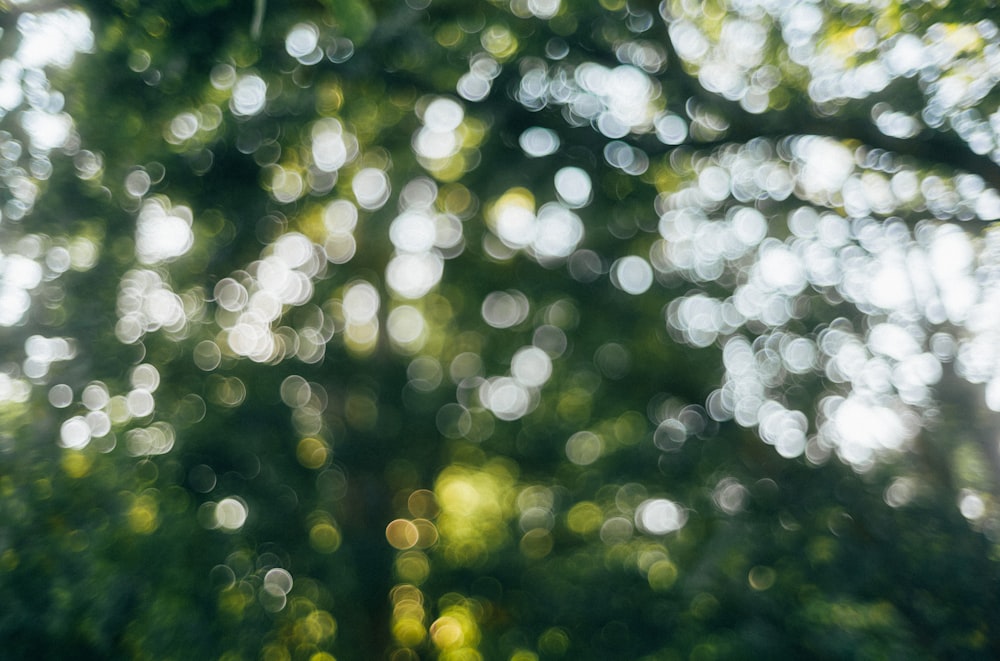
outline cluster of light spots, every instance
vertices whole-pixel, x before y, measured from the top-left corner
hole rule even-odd
[[[914,138],[923,129],[923,125],[915,116],[893,110],[891,106],[883,101],[874,105],[871,112],[872,120],[881,132],[891,137],[902,139]]]
[[[427,636],[427,614],[424,602],[424,595],[416,586],[404,583],[394,586],[389,595],[393,606],[390,627],[391,632],[399,650],[404,652],[420,646]],[[413,658],[405,656],[401,653],[399,658]],[[390,658],[397,658],[396,653]]]
[[[381,298],[376,288],[369,282],[362,280],[357,280],[349,284],[344,291],[341,306],[344,323],[344,339],[349,350],[361,355],[365,355],[373,351],[377,343],[380,325],[379,316],[379,310],[381,306]]]
[[[109,412],[115,413],[117,417],[122,415],[120,410],[122,401],[117,402],[118,406],[112,407],[107,386],[101,382],[91,382],[82,391],[80,401],[87,410],[88,414],[75,416],[63,422],[60,431],[60,445],[77,450],[89,444],[92,437],[102,437],[110,431],[112,421]],[[72,403],[72,390],[67,386],[56,385],[50,392],[50,398],[57,407],[64,408]]]
[[[0,405],[8,403],[22,404],[28,401],[31,395],[32,389],[31,384],[28,380],[0,371]]]
[[[759,319],[770,326],[777,326],[785,323],[796,316],[794,304],[796,298],[807,286],[807,274],[803,259],[792,247],[775,239],[764,239],[758,248],[756,260],[751,268],[746,282],[738,287],[733,295],[733,304],[741,317],[749,319]]]
[[[337,173],[344,165],[353,161],[358,155],[359,149],[356,137],[345,129],[339,120],[333,118],[323,118],[313,124],[310,130],[311,140],[311,153],[313,162],[316,168],[325,173]]]
[[[541,486],[531,486],[522,490],[518,495],[516,503],[519,514],[518,524],[522,535],[519,545],[520,552],[529,559],[537,559],[547,556],[552,550],[554,543],[551,531],[555,523],[554,509],[555,505],[555,495],[551,489]]]
[[[707,438],[715,434],[718,429],[717,419],[702,406],[695,404],[688,404],[673,398],[662,400],[658,395],[650,403],[650,419],[657,425],[653,433],[652,443],[663,452],[674,452],[680,449],[690,437]]]
[[[233,114],[239,117],[253,116],[262,112],[266,104],[267,84],[258,74],[248,73],[238,76],[232,86],[229,107]]]
[[[708,412],[716,419],[734,418],[743,426],[758,425],[761,438],[774,446],[781,456],[794,457],[804,453],[811,461],[822,462],[834,448],[843,461],[860,468],[869,467],[880,455],[901,450],[919,428],[916,415],[907,405],[928,405],[931,401],[929,387],[941,377],[940,362],[929,353],[920,353],[916,341],[898,326],[883,324],[876,326],[870,335],[868,346],[841,321],[820,332],[816,342],[781,331],[762,336],[752,345],[737,335],[726,343],[723,354],[726,374],[723,386],[708,398]],[[851,383],[851,394],[847,396],[828,396],[821,401],[816,437],[808,437],[808,421],[802,412],[790,410],[774,397],[789,375],[805,373],[822,368],[830,381]]]
[[[0,61],[0,117],[5,116],[8,112],[17,108],[23,101],[24,93],[21,87],[22,66],[15,60],[8,58]]]
[[[153,489],[138,494],[127,493],[123,495],[126,503],[125,518],[129,529],[135,533],[144,535],[151,534],[159,527],[159,499]]]
[[[536,408],[540,400],[539,394],[537,389],[527,387],[516,379],[511,377],[492,377],[481,384],[478,391],[479,401],[497,417],[502,420],[516,420],[526,415]]]
[[[548,333],[536,336],[537,344],[521,347],[512,356],[510,364],[510,376],[493,377],[485,380],[479,379],[477,390],[479,402],[500,420],[515,420],[523,417],[535,409],[540,401],[542,388],[551,376],[553,371],[552,358],[561,354],[564,346],[549,341]],[[484,302],[484,318],[487,314],[487,308]]]
[[[781,73],[772,65],[766,63],[767,55],[768,29],[761,23],[733,15],[725,18],[717,29],[715,43],[694,23],[684,19],[671,22],[669,32],[679,56],[688,62],[697,65],[699,82],[708,90],[733,101],[737,101],[750,112],[761,113],[768,109],[770,102],[770,94],[781,83]]]
[[[736,514],[744,509],[749,499],[750,494],[748,489],[737,480],[731,477],[726,477],[719,481],[713,491],[712,496],[713,503],[722,511],[731,515]]]
[[[90,51],[94,45],[94,37],[91,31],[89,18],[84,12],[65,8],[36,14],[28,12],[21,14],[18,18],[17,24],[21,37],[15,57],[25,68],[41,69],[50,65],[65,69],[71,66],[77,53]]]
[[[692,346],[705,347],[712,345],[721,336],[727,336],[741,326],[745,319],[730,300],[721,301],[700,293],[673,299],[666,308],[666,317],[667,327],[673,336]]]
[[[850,150],[830,139],[791,138],[775,146],[759,139],[740,147],[725,148],[690,168],[690,186],[675,187],[656,201],[662,239],[651,248],[650,260],[658,275],[701,283],[734,278],[733,296],[719,300],[697,292],[674,300],[667,307],[667,329],[676,340],[699,347],[725,341],[726,377],[705,404],[712,419],[735,418],[741,425],[758,426],[761,436],[785,457],[804,453],[811,461],[822,462],[834,451],[847,463],[864,470],[881,457],[903,450],[918,428],[918,409],[932,405],[933,388],[941,376],[941,361],[957,357],[956,370],[971,380],[990,383],[994,378],[997,299],[985,283],[997,281],[989,235],[976,244],[958,226],[922,221],[911,230],[902,222],[871,218],[907,210],[944,219],[996,218],[1000,208],[980,178],[967,174],[948,179],[912,171],[881,151]],[[805,313],[810,286],[832,302],[846,300],[868,314],[887,315],[864,338],[836,323],[816,336],[803,337],[781,330]],[[825,401],[811,436],[803,413],[790,408],[783,393],[793,375],[821,372],[832,383],[850,387]],[[768,221],[748,203],[762,199],[786,200],[792,192],[816,205],[793,208],[786,217],[787,239],[768,238]],[[971,331],[962,341],[938,335],[930,341],[919,329],[924,321],[934,324],[950,322]],[[987,403],[1000,410],[1000,386],[987,388]],[[753,343],[732,335],[745,326],[761,337]],[[844,215],[823,210],[822,206],[841,208]]]
[[[14,138],[6,131],[1,131],[0,136],[0,165],[4,166],[0,176],[0,181],[5,189],[7,198],[2,207],[2,216],[4,220],[15,223],[20,221],[32,211],[40,191],[38,181],[48,179],[52,170],[51,163],[46,154],[34,148],[25,149],[21,141]],[[44,89],[41,94],[49,94]]]
[[[333,517],[324,511],[317,511],[310,519],[309,538],[310,546],[318,552],[325,554],[333,553],[339,549],[342,541],[342,535]],[[340,494],[346,483],[346,478],[337,470],[329,469],[321,473],[317,483],[331,484],[336,483],[340,491],[334,492]],[[335,480],[329,480],[330,476],[335,476]]]
[[[288,595],[291,591],[294,584],[293,576],[285,569],[278,567],[274,567],[267,570],[264,575],[262,584],[258,593],[258,598],[264,609],[270,612],[279,612],[287,605]]]
[[[486,128],[477,120],[466,117],[464,107],[458,102],[448,97],[424,97],[417,102],[416,111],[423,124],[413,135],[411,145],[419,163],[440,181],[455,181],[478,162],[479,156],[476,148],[484,136]]]
[[[908,442],[919,430],[919,418],[911,411],[905,408],[896,400],[886,397],[875,398],[859,392],[845,398],[834,396],[826,398],[821,402],[820,409],[823,420],[820,424],[819,433],[820,453],[825,448],[834,447],[842,460],[859,468],[868,468],[885,452],[897,452],[905,448]]]
[[[1000,159],[1000,129],[978,109],[1000,78],[1000,57],[991,45],[999,32],[995,22],[987,19],[970,24],[936,22],[920,30],[917,15],[906,12],[892,21],[874,4],[868,21],[855,13],[851,28],[825,28],[838,22],[820,6],[805,1],[775,5],[771,3],[745,3],[722,21],[721,29],[713,18],[709,24],[697,5],[675,5],[670,8],[683,15],[670,17],[670,36],[680,57],[698,68],[699,81],[708,89],[738,101],[751,112],[762,112],[774,105],[773,90],[782,85],[782,73],[764,59],[768,25],[777,23],[790,60],[809,71],[808,95],[824,111],[834,112],[848,100],[866,98],[883,91],[896,78],[917,78],[926,101],[919,117],[883,108],[872,114],[877,127],[889,136],[910,138],[927,126],[934,128],[950,127],[976,153]]]
[[[956,371],[972,383],[986,383],[986,404],[993,411],[1000,411],[1000,285],[1000,270],[997,266],[1000,261],[1000,234],[989,232],[984,238],[980,260],[976,275],[982,289],[979,299],[969,312],[966,326],[970,332],[956,349],[955,340],[949,336],[940,334],[931,339],[944,351],[946,359],[953,352],[957,350]]]
[[[441,659],[477,659],[482,658],[477,649],[481,636],[478,620],[483,611],[482,605],[478,602],[453,593],[442,598],[441,614],[431,625],[429,631],[431,639]]]
[[[157,167],[151,164],[150,168],[142,167],[137,167],[131,170],[126,176],[123,183],[123,187],[127,195],[133,198],[140,199],[148,193],[153,185],[161,182],[165,173],[165,169],[161,166]]]
[[[888,117],[877,125],[890,136],[901,130],[906,136],[922,129],[925,125],[939,129],[947,123],[963,139],[975,153],[992,155],[997,160],[998,130],[972,109],[983,100],[1000,78],[1000,60],[989,44],[997,35],[997,25],[985,19],[974,26],[936,23],[921,34],[902,32],[886,38],[871,28],[859,28],[851,49],[876,53],[877,58],[856,69],[846,69],[843,54],[831,48],[822,49],[808,60],[814,79],[809,88],[810,94],[817,101],[828,102],[861,97],[882,89],[889,80],[899,77],[918,77],[924,90],[926,102],[920,118],[901,115]]]
[[[679,530],[686,524],[688,515],[686,510],[673,501],[665,498],[643,500],[635,510],[635,521],[640,530],[652,535],[664,535]]]
[[[41,265],[35,260],[21,254],[15,253],[6,254],[0,253],[0,326],[12,326],[18,324],[24,317],[31,306],[31,292],[41,284],[43,277],[43,270]]]
[[[264,187],[274,200],[282,204],[288,204],[296,201],[306,193],[306,180],[302,175],[301,168],[288,164],[276,164],[265,165],[262,169],[262,177],[264,181]]]
[[[511,328],[520,324],[527,319],[530,309],[530,304],[526,296],[518,290],[509,290],[492,292],[485,297],[481,307],[481,313],[483,318],[491,327],[501,329]]]
[[[124,426],[134,419],[147,419],[153,414],[155,407],[153,395],[159,384],[159,373],[152,365],[142,364],[133,368],[130,377],[132,388],[126,394],[112,396],[104,383],[96,381],[85,386],[80,394],[79,403],[86,412],[71,417],[63,422],[60,429],[59,445],[71,449],[80,449],[95,441],[101,451],[107,452],[115,447],[116,441],[112,430],[113,426]],[[144,456],[167,453],[173,446],[175,437],[173,428],[169,423],[155,422],[145,428],[136,428],[128,430],[125,435],[126,450],[133,456]],[[68,408],[73,402],[73,391],[67,384],[57,384],[49,390],[48,399],[55,408]]]
[[[294,355],[305,362],[316,362],[324,356],[326,342],[332,337],[333,326],[320,310],[315,308],[312,321],[297,330],[286,326],[274,327],[282,318],[287,306],[303,306],[311,300],[314,291],[312,279],[322,272],[326,262],[322,253],[308,238],[298,232],[290,232],[280,236],[263,251],[262,258],[250,264],[247,268],[219,281],[214,288],[214,298],[217,305],[216,320],[225,331],[227,347],[236,355],[247,357],[256,362],[275,362]]]
[[[184,111],[175,116],[165,125],[163,135],[165,141],[169,144],[187,149],[201,147],[211,140],[215,135],[222,122],[222,112],[218,106],[211,104],[206,104],[197,109]]]
[[[575,504],[570,508],[566,515],[566,527],[573,533],[582,536],[592,536],[601,528],[604,517],[603,511],[600,506],[593,502],[589,501],[584,501]]]
[[[488,208],[486,217],[490,228],[502,243],[504,251],[487,245],[487,251],[497,258],[509,257],[510,251],[523,250],[543,265],[553,265],[561,262],[573,254],[584,235],[584,226],[578,215],[571,210],[565,201],[545,203],[536,213],[534,195],[525,188],[515,188],[506,192]],[[590,178],[584,171],[574,168],[569,168],[558,171],[557,193],[574,206],[582,206],[590,200]]]
[[[115,328],[116,337],[125,344],[133,344],[140,341],[146,333],[163,329],[172,335],[181,336],[186,329],[188,320],[186,315],[185,302],[156,271],[135,269],[126,273],[120,282],[117,303],[119,319]],[[186,302],[190,305],[194,303],[192,294],[192,300]]]
[[[459,403],[449,403],[440,407],[435,417],[436,426],[443,436],[447,438],[463,438],[473,442],[480,442],[490,437],[494,431],[495,425],[495,420],[491,412],[480,406],[475,406],[473,400],[478,398],[479,390],[484,382],[483,378],[479,375],[466,377],[459,382],[457,392]]]
[[[328,444],[320,438],[313,438],[313,434],[318,436],[323,428],[322,415],[328,406],[329,398],[325,388],[320,384],[307,381],[299,375],[292,375],[284,379],[280,387],[281,400],[292,410],[293,423],[298,433],[310,435],[300,441],[297,450],[297,456],[302,464],[310,468],[325,467],[333,453]]]
[[[657,270],[664,273],[680,272],[685,278],[694,282],[711,282],[722,274],[728,264],[740,261],[766,236],[767,222],[761,213],[755,209],[735,206],[727,215],[726,220],[709,220],[700,209],[690,208],[668,211],[661,216],[658,228],[663,241],[657,241],[650,250],[650,257]]]
[[[506,25],[493,23],[480,32],[480,42],[485,51],[497,60],[503,62],[514,56],[518,51],[519,43],[516,35],[512,33]]]
[[[784,405],[774,400],[765,400],[757,410],[758,430],[761,439],[766,443],[775,447],[776,452],[783,457],[790,458],[801,456],[806,448],[808,421],[804,413],[800,411],[787,409]]]
[[[187,253],[193,245],[194,238],[192,228],[193,217],[190,209],[184,205],[173,206],[165,197],[157,196],[145,201],[139,211],[136,223],[136,234],[135,249],[138,260],[143,264],[152,265],[171,261]]]
[[[71,360],[76,357],[76,342],[71,338],[56,337],[48,338],[38,335],[33,335],[26,339],[24,347],[26,356],[22,366],[22,372],[25,377],[34,380],[43,380],[48,374],[51,365],[55,362]]]
[[[438,187],[432,180],[422,177],[410,181],[404,188],[400,197],[401,212],[390,225],[389,238],[396,250],[386,268],[386,279],[389,289],[397,296],[407,299],[421,298],[430,292],[442,279],[444,259],[460,255],[465,245],[461,220],[454,214],[436,211],[434,204],[438,196]]]
[[[456,85],[456,91],[463,98],[469,101],[476,102],[486,100],[492,88],[493,80],[499,75],[501,68],[498,62],[492,57],[486,53],[479,53],[470,58],[469,71],[461,76]]]
[[[173,449],[176,439],[176,434],[172,425],[163,421],[157,421],[147,427],[130,429],[125,434],[125,449],[131,456],[142,457],[167,454]],[[150,396],[149,401],[149,407],[152,408]],[[140,407],[147,402],[139,402]]]
[[[435,481],[434,494],[440,510],[437,523],[442,551],[445,559],[454,566],[476,566],[485,561],[490,552],[506,541],[508,536],[507,521],[512,513],[512,498],[511,491],[514,484],[514,476],[508,466],[499,462],[493,462],[481,468],[475,468],[453,465],[444,469]]]
[[[410,516],[398,518],[389,523],[386,529],[386,538],[390,545],[397,550],[394,566],[395,573],[398,578],[414,586],[422,584],[430,575],[430,561],[425,551],[436,544],[439,539],[439,532],[432,519],[436,516],[438,509],[433,492],[425,489],[419,489],[411,492],[407,498],[407,506]],[[414,631],[407,632],[413,634],[418,632]]]
[[[356,253],[357,245],[354,233],[358,219],[358,211],[356,206],[347,200],[333,200],[324,207],[322,215],[323,223],[326,234],[323,246],[327,260],[336,264],[342,264],[351,260]]]
[[[21,125],[27,133],[33,150],[37,152],[46,152],[63,147],[71,137],[72,127],[72,120],[68,114],[48,112],[40,110],[28,110],[21,115]]]
[[[529,60],[524,63],[522,76],[515,98],[529,110],[539,110],[550,105],[566,107],[568,120],[576,126],[591,125],[608,138],[621,138],[631,133],[645,133],[651,131],[659,111],[657,105],[660,95],[658,85],[640,68],[624,64],[611,69],[593,62],[585,62],[576,66],[560,64],[551,67],[541,60]]]
[[[429,356],[418,356],[409,363],[407,370],[408,386],[420,392],[431,392],[441,385],[443,378],[443,372],[440,361]]]
[[[520,18],[524,19],[533,17],[544,20],[551,19],[557,15],[562,7],[562,0],[510,0],[509,4],[511,13]]]
[[[342,37],[332,37],[322,34],[314,22],[302,22],[294,25],[290,28],[285,38],[285,52],[301,64],[308,66],[315,65],[322,61],[325,55],[328,60],[335,63],[342,63],[349,59],[354,53],[354,44],[349,39]]]

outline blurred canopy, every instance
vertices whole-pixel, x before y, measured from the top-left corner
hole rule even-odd
[[[993,1],[695,0],[372,0],[3,0],[0,24],[0,641],[4,658],[294,660],[883,659],[1000,659],[1000,232],[1000,35]]]

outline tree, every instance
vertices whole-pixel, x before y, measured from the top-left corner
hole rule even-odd
[[[508,3],[182,0],[51,3],[8,3],[0,49],[2,191],[0,320],[5,362],[0,378],[0,636],[13,658],[257,659],[421,659],[994,658],[999,654],[997,578],[1000,383],[996,357],[1000,157],[996,83],[1000,74],[990,3],[725,3],[517,0]]]

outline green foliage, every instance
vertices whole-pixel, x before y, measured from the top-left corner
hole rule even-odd
[[[812,3],[552,1],[388,3],[361,0],[21,3],[2,16],[0,79],[0,640],[6,658],[291,660],[370,659],[996,659],[1000,467],[996,346],[1000,245],[991,224],[1000,217],[995,34],[988,4]]]

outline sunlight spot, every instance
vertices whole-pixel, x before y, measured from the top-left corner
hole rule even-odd
[[[354,176],[351,185],[359,206],[368,210],[376,210],[382,207],[388,200],[390,193],[390,186],[388,177],[384,171],[376,168],[364,168]]]
[[[679,530],[686,524],[688,516],[686,511],[670,499],[650,499],[642,502],[636,509],[635,520],[640,529],[652,535],[664,535]]]
[[[22,37],[15,56],[26,68],[40,69],[52,65],[65,69],[73,63],[76,53],[81,52],[89,52],[95,44],[89,17],[81,11],[72,10],[64,7],[57,10],[40,13],[24,13],[17,20],[18,29]]]
[[[443,258],[436,252],[409,253],[399,254],[392,258],[386,268],[386,284],[395,294],[408,299],[416,299],[425,295],[439,283],[443,274]]]
[[[22,115],[21,122],[30,139],[33,148],[40,151],[48,151],[63,147],[69,138],[72,130],[72,121],[69,115],[62,113],[50,113],[38,110],[28,110]]]
[[[75,416],[62,423],[60,430],[60,446],[71,449],[80,449],[86,446],[91,440],[91,429],[83,416]]]
[[[479,398],[482,404],[501,420],[515,420],[527,415],[537,404],[537,395],[513,378],[507,377],[496,377],[483,382],[479,389]]]
[[[343,310],[348,323],[361,324],[375,318],[380,306],[380,299],[377,291],[371,284],[365,281],[356,281],[348,286],[343,297]]]
[[[653,270],[649,263],[639,256],[628,256],[618,260],[612,265],[611,274],[611,281],[619,289],[631,295],[639,295],[649,290],[653,282]]]
[[[248,509],[245,503],[241,499],[233,498],[225,498],[216,504],[213,511],[214,527],[222,529],[225,532],[237,532],[245,523],[248,516]]]
[[[986,507],[985,503],[980,495],[968,489],[963,489],[959,504],[959,508],[961,513],[966,519],[973,520],[981,519],[986,513]]]
[[[530,246],[531,250],[538,261],[543,264],[560,261],[572,254],[583,238],[584,227],[580,217],[559,204],[547,203],[540,208],[534,222],[534,236]]]
[[[900,477],[893,480],[891,484],[885,489],[884,496],[884,501],[891,507],[896,508],[901,507],[907,504],[913,499],[916,494],[917,486],[916,481],[911,478],[904,477]]]
[[[519,138],[519,145],[527,156],[535,158],[546,156],[554,153],[560,148],[560,140],[557,133],[550,129],[539,127],[532,127],[524,131]]]
[[[559,170],[555,176],[555,186],[557,194],[562,202],[571,208],[579,208],[585,206],[590,202],[592,195],[592,186],[590,176],[583,170],[576,167],[567,167]]]
[[[426,127],[432,132],[451,132],[458,128],[464,119],[464,111],[461,105],[451,99],[443,98],[436,98],[427,105],[423,112],[423,120]]]
[[[316,122],[311,129],[313,161],[319,169],[325,172],[335,172],[347,162],[355,157],[357,152],[356,143],[352,136],[345,133],[340,122],[332,118],[326,118]]]
[[[400,348],[411,354],[421,350],[426,340],[426,322],[420,311],[412,306],[404,305],[393,309],[389,314],[387,320],[387,328],[391,341]]]
[[[434,246],[436,235],[434,221],[425,213],[418,211],[406,211],[396,218],[390,226],[389,231],[390,240],[397,249],[406,252],[417,253],[429,250]]]
[[[190,209],[184,206],[171,207],[167,201],[157,198],[145,202],[140,211],[137,221],[135,251],[140,263],[150,265],[172,260],[187,253],[193,245],[194,238],[191,226],[192,220]]]
[[[318,44],[319,32],[316,26],[312,23],[298,23],[291,28],[286,37],[285,42],[286,52],[292,57],[298,59],[304,58],[316,51]]]
[[[573,434],[567,441],[565,447],[565,452],[568,459],[575,464],[583,466],[590,465],[599,459],[603,451],[603,443],[600,437],[593,433],[588,431],[583,431]]]
[[[481,307],[481,313],[484,320],[491,326],[495,328],[509,328],[521,323],[528,317],[529,305],[527,298],[520,292],[515,290],[495,291],[486,296]]]
[[[57,384],[50,389],[48,395],[48,399],[51,405],[57,408],[66,408],[73,402],[73,392],[71,387],[66,384]]]
[[[511,361],[511,374],[517,381],[526,386],[533,387],[540,387],[548,380],[552,372],[552,366],[551,359],[543,350],[533,346],[523,347],[516,352]]]
[[[255,74],[246,74],[239,77],[233,86],[230,102],[230,108],[236,116],[251,116],[259,114],[264,108],[266,101],[267,86],[263,79]]]
[[[654,122],[657,138],[663,143],[669,145],[680,145],[688,138],[688,126],[686,121],[681,117],[672,113],[661,113]]]

